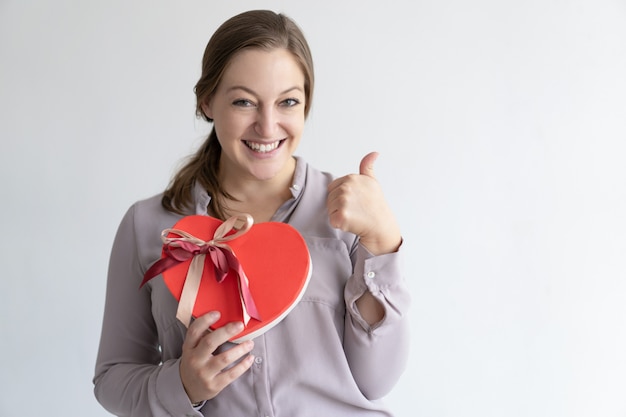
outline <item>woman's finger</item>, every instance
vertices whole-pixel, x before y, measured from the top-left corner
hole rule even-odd
[[[199,341],[204,337],[209,330],[211,325],[212,325],[218,321],[220,317],[220,313],[217,311],[213,311],[199,317],[192,322],[189,327],[183,345],[183,349],[188,348],[194,348],[198,345]]]

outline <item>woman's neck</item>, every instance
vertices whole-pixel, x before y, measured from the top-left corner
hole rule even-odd
[[[251,214],[257,223],[269,221],[277,210],[288,200],[293,197],[290,190],[293,179],[293,175],[295,171],[295,160],[293,160],[292,167],[283,171],[285,173],[270,179],[264,180],[245,178],[235,175],[225,175],[222,181],[222,185],[225,192],[233,198],[231,199],[225,199],[220,202],[227,216],[243,213]]]

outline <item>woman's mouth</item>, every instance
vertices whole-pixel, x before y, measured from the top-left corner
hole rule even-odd
[[[247,147],[256,152],[263,153],[267,153],[272,151],[279,147],[283,140],[279,140],[274,142],[268,143],[261,143],[243,140]]]

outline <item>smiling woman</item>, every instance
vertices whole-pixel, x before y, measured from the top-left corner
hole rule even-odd
[[[220,179],[226,190],[235,190],[237,185],[228,183],[237,182],[258,181],[261,187],[269,186],[287,190],[292,179],[294,166],[292,156],[300,142],[304,127],[306,98],[304,92],[304,76],[298,64],[291,53],[283,49],[264,50],[248,49],[237,53],[232,59],[214,95],[200,107],[208,118],[214,120],[215,131],[222,151]],[[228,202],[229,207],[237,202]],[[279,208],[274,206],[272,212]]]
[[[214,121],[212,117],[206,113],[206,109],[218,89],[224,81],[224,74],[241,53],[254,52],[289,52],[291,56],[282,63],[290,64],[296,62],[301,72],[295,76],[303,76],[302,84],[296,83],[288,88],[301,88],[304,98],[301,103],[304,119],[308,114],[311,107],[314,84],[314,75],[312,55],[305,37],[294,21],[282,15],[267,11],[255,11],[237,15],[225,22],[212,36],[206,47],[202,63],[202,73],[195,87],[196,99],[196,113],[210,122]],[[222,152],[215,127],[205,143],[187,165],[180,170],[163,196],[163,206],[169,210],[183,215],[185,207],[193,203],[191,191],[193,185],[197,182],[205,188],[212,197],[210,204],[210,211],[220,218],[227,216],[219,202],[224,199],[236,200],[225,190],[219,179],[218,169]],[[255,91],[246,91],[247,86],[234,84],[230,87],[237,87],[250,95]],[[244,70],[256,69],[259,73],[257,63],[252,63],[252,67],[242,68]],[[245,100],[238,105],[252,104]],[[279,65],[270,61],[269,65]]]
[[[372,169],[376,153],[364,156],[358,173],[338,178],[314,168],[294,154],[300,143],[313,92],[313,66],[308,46],[299,28],[288,17],[268,11],[251,11],[231,18],[218,29],[206,48],[201,79],[196,86],[197,112],[214,126],[205,143],[174,178],[166,192],[136,203],[129,209],[118,230],[111,255],[103,327],[94,380],[96,397],[106,409],[119,416],[217,416],[283,415],[295,417],[318,416],[391,416],[381,400],[395,385],[407,362],[409,337],[406,315],[410,300],[400,265],[401,234]],[[177,320],[177,305],[160,275],[138,290],[144,274],[161,256],[161,232],[188,215],[210,216],[223,220],[251,213],[255,223],[280,222],[293,226],[305,239],[310,256],[312,274],[304,295],[286,317],[269,331],[239,344],[229,343],[245,326],[235,321],[216,328],[221,312],[213,310],[196,318],[188,327]]]

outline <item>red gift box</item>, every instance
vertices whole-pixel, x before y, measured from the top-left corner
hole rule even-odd
[[[270,222],[254,224],[250,215],[235,216],[224,222],[209,216],[194,215],[182,218],[170,229],[163,230],[162,237],[164,242],[162,256],[145,274],[143,284],[160,273],[170,291],[179,302],[177,317],[187,326],[192,317],[198,317],[211,311],[219,311],[222,317],[210,328],[215,329],[231,321],[244,321],[244,330],[232,338],[232,342],[238,343],[257,337],[279,323],[299,301],[307,287],[311,274],[310,256],[305,241],[296,229],[286,223]]]

